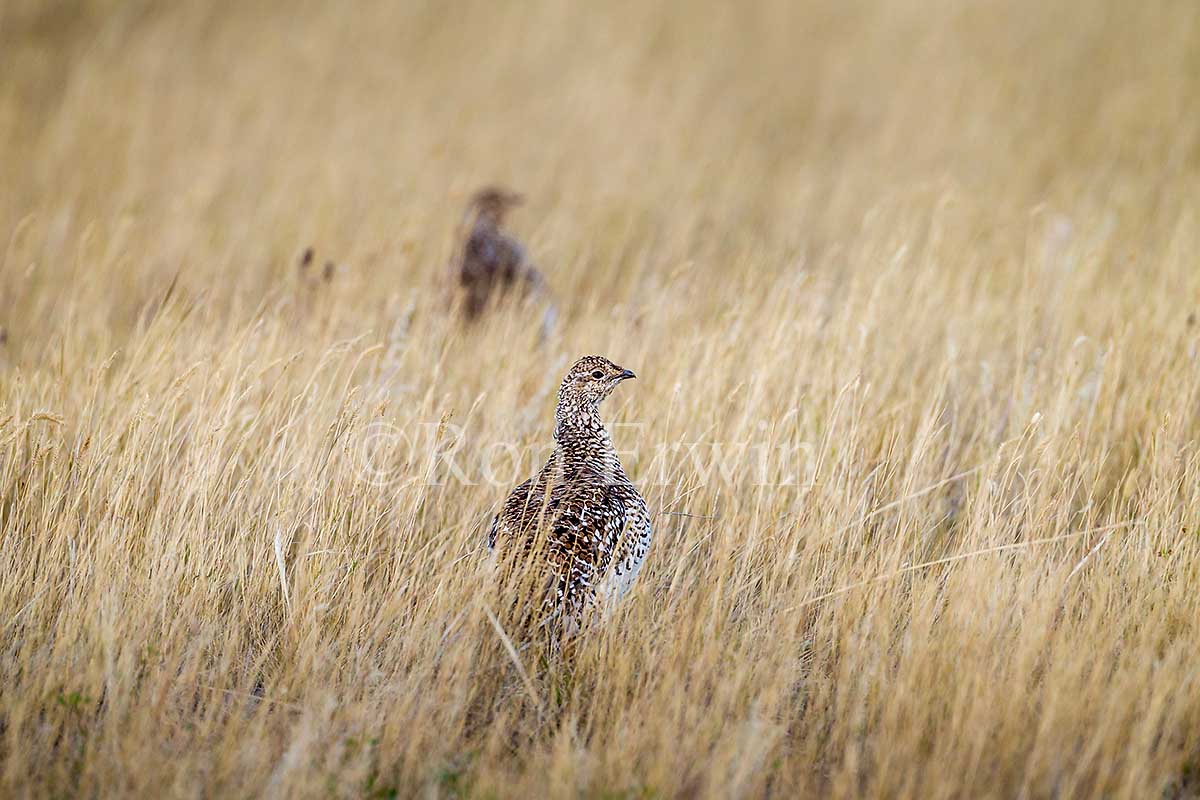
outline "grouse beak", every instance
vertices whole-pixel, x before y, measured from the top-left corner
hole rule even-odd
[[[628,369],[624,369],[615,376],[615,382],[619,382],[627,379],[631,379],[636,378],[635,373]]]

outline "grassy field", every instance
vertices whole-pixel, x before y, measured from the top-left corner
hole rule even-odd
[[[1015,2],[479,2],[372,4],[6,0],[0,8],[0,795],[8,797],[1093,797],[1200,797],[1200,113],[1200,6],[1189,0]],[[596,352],[638,372],[605,406],[616,439],[653,512],[657,537],[637,586],[616,614],[560,662],[512,651],[481,543],[489,516],[549,445],[555,389],[567,365]],[[520,189],[530,200],[511,220],[561,300],[559,332],[541,344],[534,315],[503,308],[467,330],[445,311],[445,269],[467,197],[490,181]],[[296,269],[308,245],[322,269]]]

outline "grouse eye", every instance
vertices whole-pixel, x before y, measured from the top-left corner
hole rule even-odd
[[[591,375],[593,378],[598,380],[604,378],[604,372],[599,369],[592,371]]]

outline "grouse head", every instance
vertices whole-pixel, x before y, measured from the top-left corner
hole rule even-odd
[[[468,213],[473,212],[477,219],[486,220],[498,225],[502,223],[505,217],[510,210],[522,204],[524,200],[523,196],[500,187],[492,186],[479,190],[472,198],[468,207]]]
[[[595,411],[599,405],[612,391],[618,384],[624,380],[636,377],[633,372],[617,365],[604,357],[592,355],[581,358],[572,366],[561,383],[558,395],[560,410],[571,409],[582,412]]]

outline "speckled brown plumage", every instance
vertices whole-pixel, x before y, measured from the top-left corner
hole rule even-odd
[[[600,356],[586,356],[575,363],[560,384],[555,420],[555,450],[539,474],[514,489],[492,522],[487,546],[502,549],[514,542],[526,550],[534,546],[543,530],[547,538],[545,553],[550,574],[545,605],[551,619],[557,619],[564,634],[577,631],[582,617],[590,608],[615,602],[627,591],[645,559],[653,534],[646,503],[625,472],[599,414],[599,405],[620,382],[635,375]]]
[[[473,320],[483,313],[493,296],[501,296],[518,287],[523,294],[534,292],[545,293],[545,285],[541,275],[529,260],[522,245],[502,227],[509,210],[524,202],[520,195],[490,186],[476,193],[469,204],[466,213],[467,227],[455,266],[457,282],[464,294],[462,309],[467,319]]]

